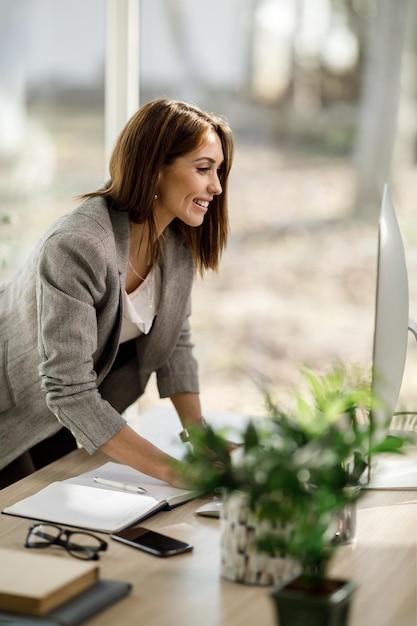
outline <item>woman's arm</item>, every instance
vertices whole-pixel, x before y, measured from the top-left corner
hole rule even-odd
[[[116,461],[132,467],[144,473],[164,481],[174,486],[179,487],[183,486],[179,478],[173,468],[173,458],[136,433],[129,425],[125,425],[120,431],[100,447],[100,450]]]
[[[202,415],[199,394],[195,393],[188,393],[184,392],[182,393],[177,393],[170,396],[172,402],[179,416],[184,429],[179,435],[179,436],[183,442],[189,441],[190,435],[188,428],[192,425],[197,425],[202,428],[206,427],[206,423]]]
[[[129,425],[125,425],[120,431],[100,447],[101,451],[117,461],[130,466],[144,473],[155,477],[177,487],[185,487],[184,482],[174,469],[174,459],[135,432]],[[179,416],[184,429],[194,423],[198,423],[202,420],[200,397],[197,393],[184,393],[173,394],[170,398]]]
[[[191,424],[200,422],[202,417],[202,412],[199,393],[177,393],[171,395],[170,398],[178,414],[182,424],[185,428]]]

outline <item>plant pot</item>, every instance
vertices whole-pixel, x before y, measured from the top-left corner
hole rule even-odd
[[[282,584],[290,580],[300,573],[299,563],[291,557],[279,556],[273,557],[264,552],[258,550],[256,542],[260,534],[271,529],[271,524],[264,520],[259,521],[250,508],[246,494],[237,492],[225,496],[221,510],[221,577],[236,582],[257,585],[267,585]],[[273,530],[278,530],[276,525]]]
[[[272,597],[275,603],[279,626],[328,626],[347,626],[352,594],[356,588],[356,583],[349,581],[326,579],[315,580],[305,576],[299,576],[284,586],[277,587],[272,592]]]

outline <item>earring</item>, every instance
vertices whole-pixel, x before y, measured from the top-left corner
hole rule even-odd
[[[156,193],[154,196],[155,201],[157,198],[158,200],[158,196]]]

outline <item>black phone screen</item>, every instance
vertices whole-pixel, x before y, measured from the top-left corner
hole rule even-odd
[[[170,537],[143,527],[136,527],[123,530],[111,535],[112,538],[127,544],[131,546],[161,557],[171,556],[193,550],[193,545]]]

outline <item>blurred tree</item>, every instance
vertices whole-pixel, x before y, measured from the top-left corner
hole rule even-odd
[[[407,22],[409,15],[410,0],[375,0],[375,14],[368,13],[368,38],[363,79],[362,96],[360,105],[355,160],[357,183],[357,191],[355,211],[356,215],[365,219],[373,219],[378,212],[384,183],[389,182],[391,161],[395,142],[400,94],[400,81],[402,60]]]

